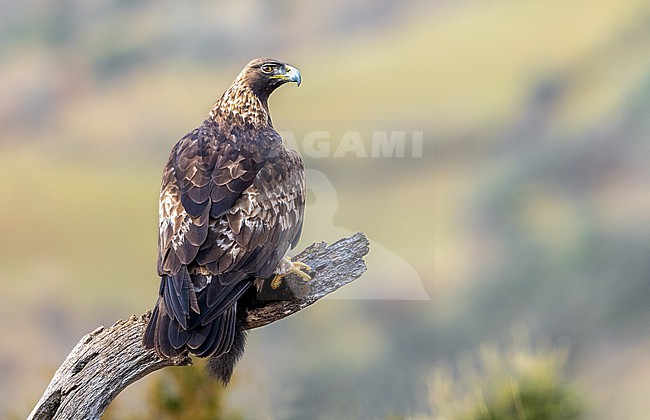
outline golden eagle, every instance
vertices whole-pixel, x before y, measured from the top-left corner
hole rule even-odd
[[[261,281],[276,274],[273,284],[290,271],[309,279],[308,275],[299,270],[307,267],[283,258],[288,249],[296,245],[302,229],[305,199],[304,169],[301,157],[296,151],[285,148],[281,136],[273,129],[267,99],[275,89],[288,82],[301,83],[301,75],[297,69],[285,63],[267,58],[259,58],[250,62],[216,103],[203,124],[183,137],[173,148],[163,174],[159,205],[159,240],[158,273],[161,277],[159,296],[143,338],[144,347],[154,349],[161,357],[172,357],[188,352],[200,357],[209,357],[207,369],[216,378],[227,384],[237,361],[243,353],[245,338],[244,330],[247,307]]]

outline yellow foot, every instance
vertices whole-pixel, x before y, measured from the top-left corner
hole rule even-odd
[[[305,281],[311,280],[311,276],[306,273],[312,271],[311,267],[304,263],[300,262],[293,262],[289,257],[285,257],[278,265],[278,267],[276,270],[276,275],[273,279],[271,283],[271,288],[276,289],[280,286],[282,279],[288,275],[294,274],[301,278]]]

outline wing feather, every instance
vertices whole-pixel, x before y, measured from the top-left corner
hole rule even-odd
[[[213,352],[214,348],[214,343],[220,331],[220,323],[216,322],[206,325],[211,330],[201,345],[196,349],[194,353],[199,357],[206,357],[210,356]]]
[[[193,330],[192,329],[192,334],[190,338],[187,342],[187,346],[191,349],[195,350],[199,348],[205,341],[210,334],[212,328],[211,324],[205,326],[201,326]]]
[[[295,246],[301,230],[304,211],[304,182],[302,161],[297,153],[285,149],[276,131],[259,132],[243,131],[221,132],[215,121],[208,121],[176,143],[164,172],[160,200],[159,272],[163,277],[159,322],[169,342],[164,349],[165,354],[174,354],[186,345],[198,356],[218,354],[228,351],[234,340],[238,299],[247,291],[256,277],[269,277],[290,246]],[[160,345],[166,340],[155,335],[152,339]]]
[[[168,334],[169,340],[171,344],[174,349],[180,349],[186,345],[191,335],[190,332],[183,328],[179,323],[175,322],[170,322],[168,326]]]

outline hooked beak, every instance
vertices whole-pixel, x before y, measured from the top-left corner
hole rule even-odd
[[[296,82],[299,87],[301,83],[301,76],[300,72],[296,68],[289,65],[285,65],[286,72],[284,76],[288,82]]]

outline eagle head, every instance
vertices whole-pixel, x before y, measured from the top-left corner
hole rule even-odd
[[[257,58],[248,63],[238,77],[241,82],[249,87],[253,92],[261,97],[267,96],[281,85],[290,82],[296,82],[299,87],[301,80],[301,74],[295,67],[277,60],[269,58]]]
[[[257,58],[247,64],[232,84],[215,104],[209,115],[211,119],[218,120],[227,124],[245,124],[257,127],[272,126],[268,105],[268,99],[271,93],[280,86],[289,82],[296,82],[299,86],[301,82],[300,72],[294,66],[269,58]]]

